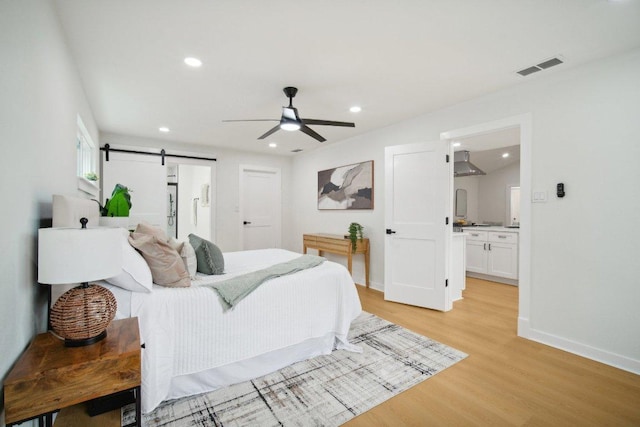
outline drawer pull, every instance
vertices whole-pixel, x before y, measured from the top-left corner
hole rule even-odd
[[[472,236],[477,237],[480,235],[476,233],[471,233]]]
[[[498,238],[505,239],[508,237],[505,235],[498,235]]]

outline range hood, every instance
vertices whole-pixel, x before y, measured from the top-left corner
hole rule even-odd
[[[470,162],[470,155],[469,151],[459,151],[454,153],[454,177],[458,177],[480,175],[486,175],[486,173],[481,170]]]

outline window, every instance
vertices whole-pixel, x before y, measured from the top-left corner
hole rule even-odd
[[[77,119],[76,151],[77,153],[77,169],[76,174],[78,178],[78,188],[83,191],[97,198],[99,193],[98,181],[98,177],[96,173],[96,164],[95,145],[80,116],[78,114]]]

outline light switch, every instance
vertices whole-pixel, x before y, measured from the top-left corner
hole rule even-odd
[[[547,192],[545,191],[534,191],[532,197],[532,202],[537,203],[543,203],[547,201]]]

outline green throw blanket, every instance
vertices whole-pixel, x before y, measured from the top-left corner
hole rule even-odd
[[[319,265],[326,260],[325,258],[311,255],[303,255],[299,257],[289,261],[274,265],[268,268],[238,276],[219,282],[209,285],[220,294],[222,304],[225,311],[235,306],[244,298],[256,289],[263,283],[271,279],[283,276],[314,267]]]

